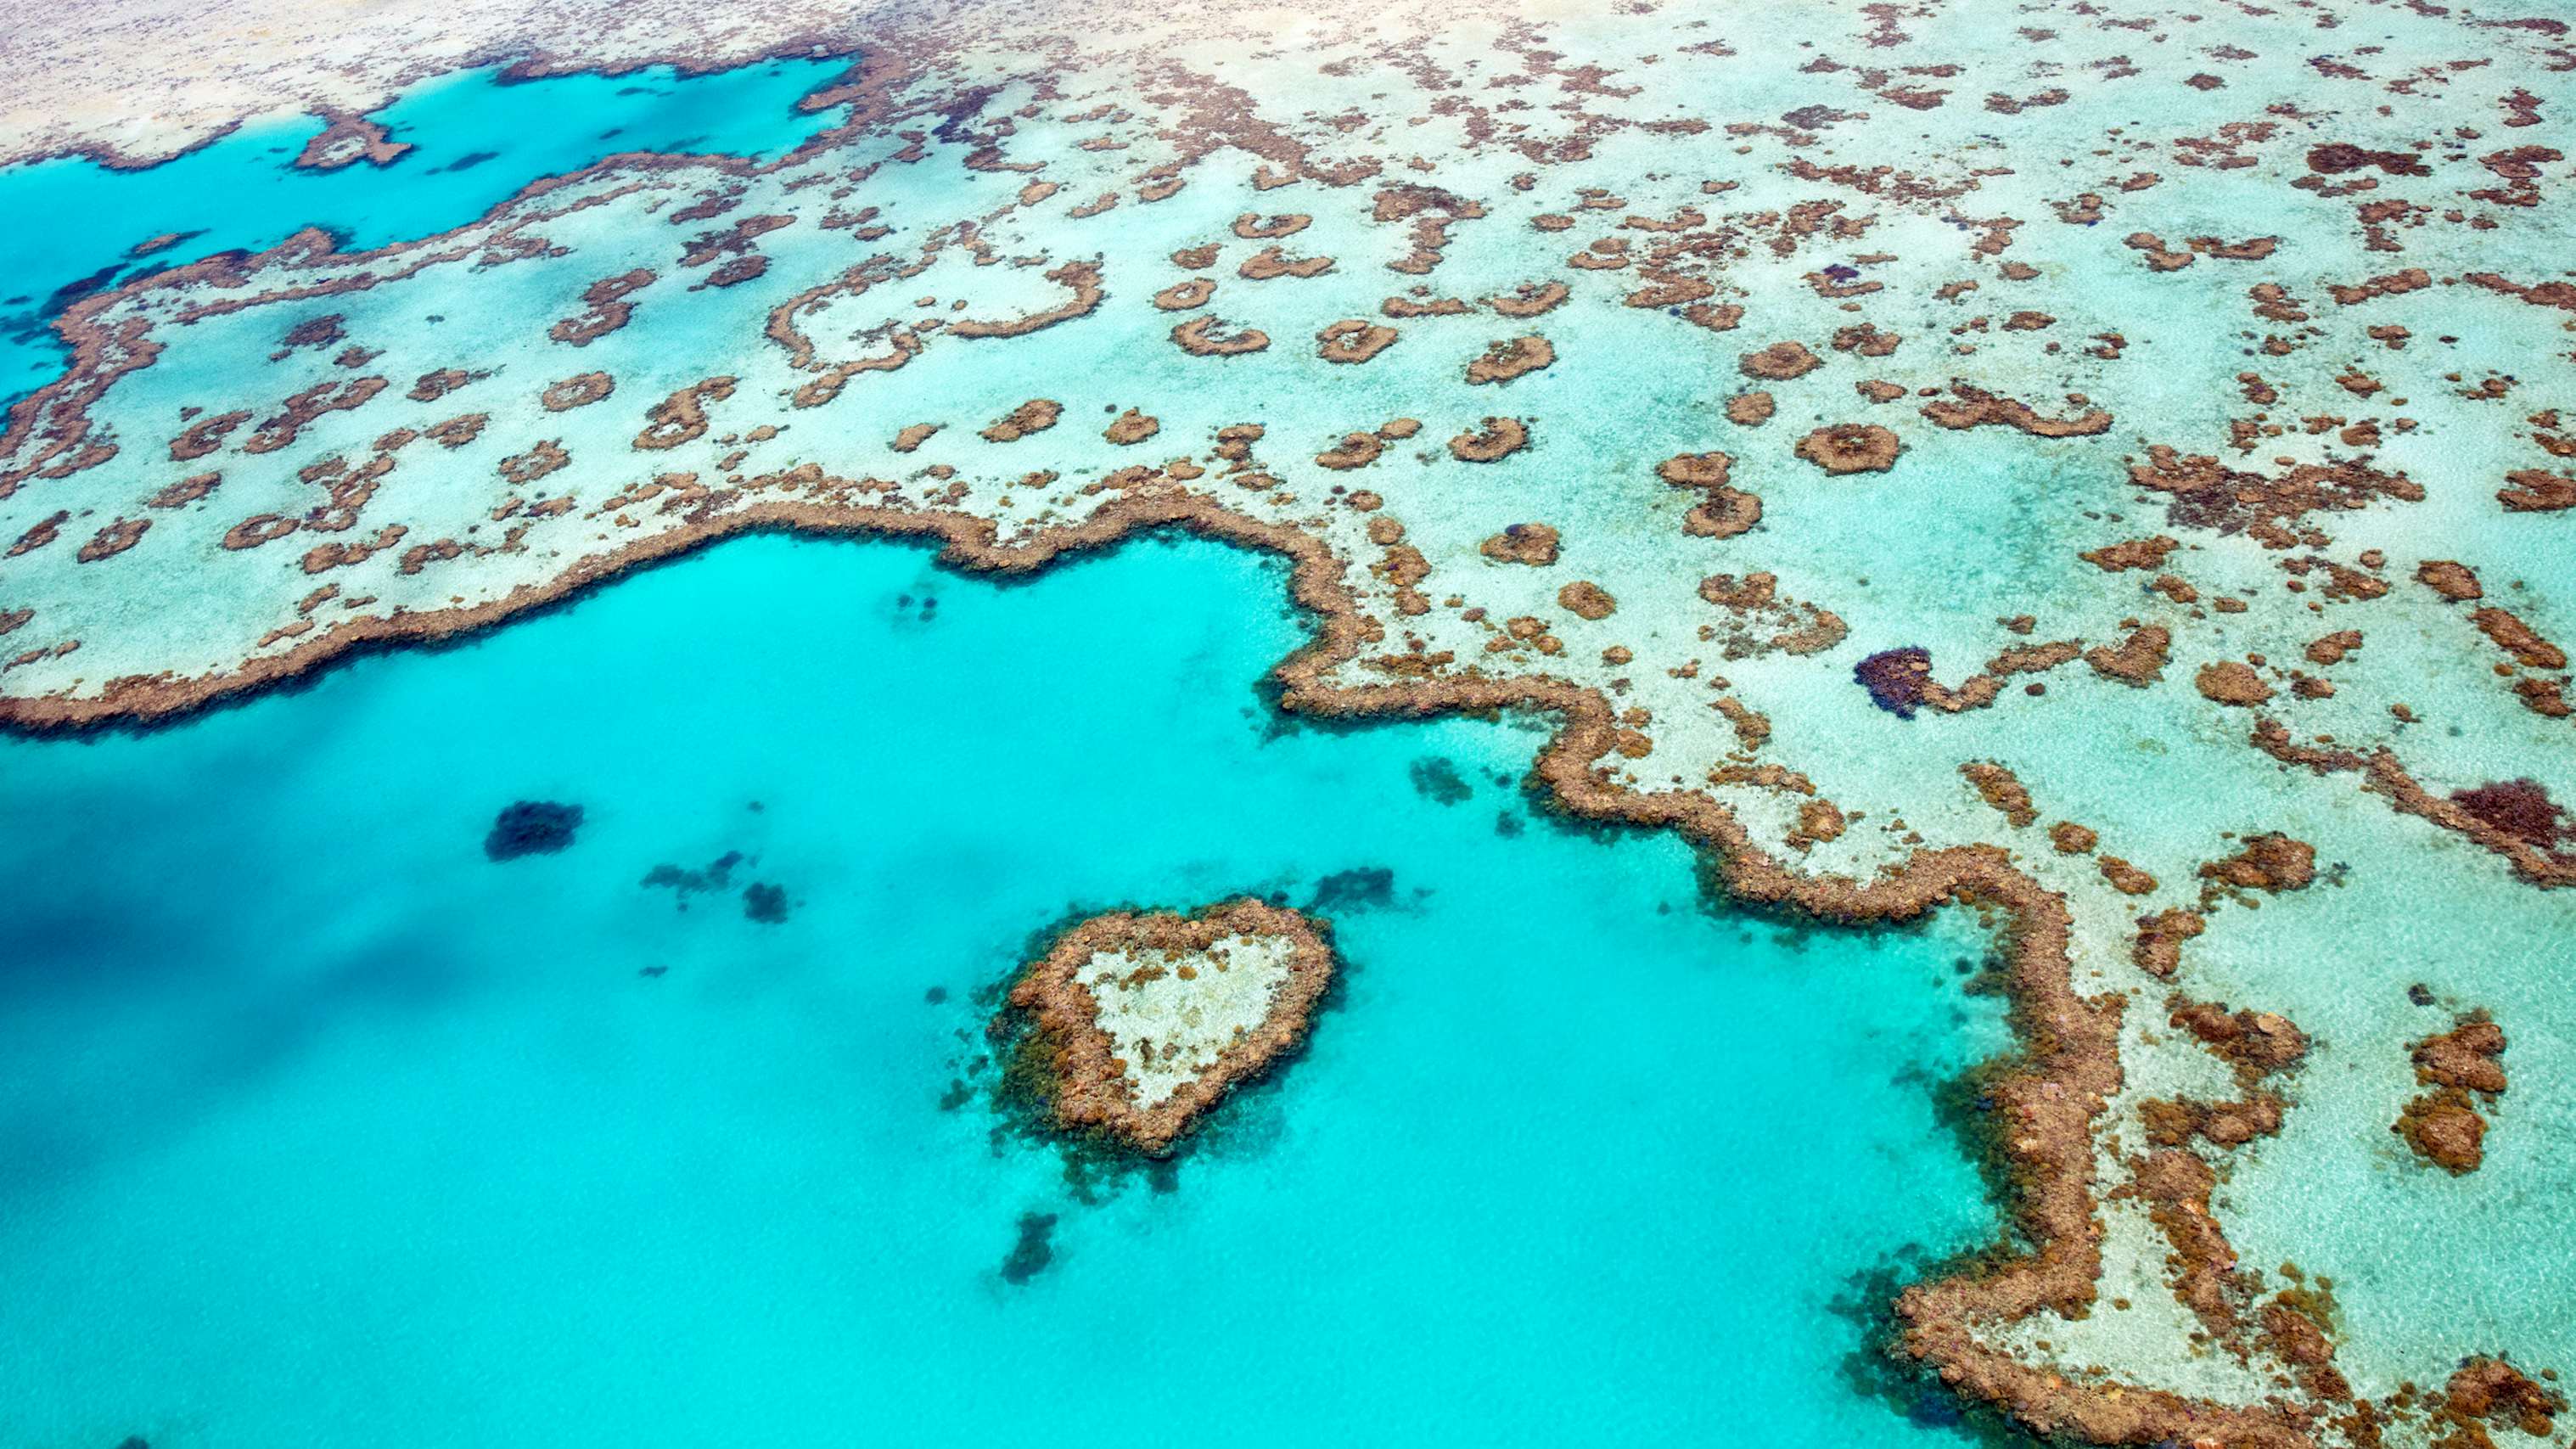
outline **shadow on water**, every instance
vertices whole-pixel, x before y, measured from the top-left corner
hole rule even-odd
[[[60,1107],[0,1113],[0,1183],[59,1183],[154,1144],[183,1138],[201,1118],[274,1077],[321,1039],[346,1028],[352,1020],[399,1012],[426,1016],[445,1011],[472,985],[472,973],[434,941],[391,931],[350,943],[326,970],[207,1006],[189,1015],[184,1032],[174,1029],[151,1055],[124,1060],[116,1069],[125,1083],[152,1082],[153,1090],[124,1096],[131,1109],[105,1115],[71,1108],[90,1083],[79,1080],[28,1086],[39,1101],[46,1086],[64,1095]],[[118,983],[92,983],[88,989],[115,990]]]

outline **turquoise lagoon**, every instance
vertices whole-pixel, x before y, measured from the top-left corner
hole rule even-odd
[[[1281,718],[1258,684],[1305,632],[1278,561],[1202,542],[1145,539],[1009,587],[944,571],[909,544],[738,540],[454,648],[370,657],[296,689],[147,734],[0,742],[0,1265],[0,1444],[86,1449],[140,1436],[156,1449],[736,1444],[1752,1442],[1845,1449],[1963,1442],[1944,1398],[1855,1378],[1887,1280],[1992,1239],[1997,1219],[1936,1089],[2008,1043],[1997,999],[1964,988],[1983,941],[1963,919],[1898,931],[1813,930],[1708,904],[1678,840],[1555,825],[1517,783],[1546,730],[1536,719],[1330,728]],[[1304,903],[1345,871],[1385,871],[1383,894],[1335,888],[1346,979],[1300,1060],[1224,1107],[1173,1171],[1090,1176],[996,1110],[979,1057],[989,995],[1051,924],[1117,902],[1183,906],[1251,890]],[[587,817],[570,849],[496,864],[481,849],[496,810],[523,797],[580,804]],[[729,887],[683,898],[641,882],[657,863],[698,868],[739,850]],[[1004,1273],[1028,1215],[1053,1215],[1044,1262]],[[747,919],[741,889],[783,885],[786,922]]]
[[[67,355],[50,328],[55,315],[78,297],[144,273],[224,252],[272,247],[304,226],[324,226],[350,248],[370,248],[429,235],[469,222],[537,178],[575,170],[611,153],[644,150],[775,158],[838,119],[840,111],[803,112],[795,104],[848,71],[843,60],[786,60],[684,78],[663,66],[620,77],[579,74],[512,82],[496,67],[426,82],[369,117],[414,149],[383,166],[360,162],[331,171],[298,170],[293,161],[325,124],[313,116],[254,125],[143,173],[119,172],[76,157],[0,169],[0,212],[33,223],[12,228],[0,277],[0,406],[58,376]],[[183,239],[140,258],[130,249],[166,233]]]

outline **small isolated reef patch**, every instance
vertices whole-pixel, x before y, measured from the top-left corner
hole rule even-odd
[[[1473,795],[1473,788],[1453,763],[1445,757],[1427,756],[1413,762],[1408,771],[1410,781],[1417,794],[1436,803],[1447,805],[1462,803]]]
[[[1022,1213],[1017,1224],[1017,1239],[998,1270],[1004,1282],[1016,1286],[1025,1284],[1049,1266],[1054,1256],[1051,1241],[1052,1233],[1059,1220],[1055,1213]]]
[[[733,869],[747,859],[739,850],[729,850],[702,868],[687,868],[666,862],[655,865],[639,882],[644,889],[666,889],[673,892],[678,910],[687,911],[689,896],[702,892],[729,889]]]
[[[746,887],[743,896],[745,917],[755,922],[765,924],[783,924],[789,917],[789,902],[785,888],[773,883],[754,883]]]
[[[999,1039],[1014,1039],[1005,1085],[1041,1106],[1053,1129],[1155,1157],[1167,1157],[1210,1109],[1301,1045],[1337,965],[1322,921],[1288,907],[1244,896],[1189,913],[1109,911],[1075,923],[1019,975],[990,1030]]]
[[[1305,910],[1326,915],[1345,911],[1388,908],[1395,904],[1393,870],[1386,866],[1352,868],[1325,875],[1318,883]]]
[[[494,861],[506,861],[528,855],[558,853],[571,845],[584,818],[583,807],[555,802],[522,800],[501,809],[483,844],[486,857]]]
[[[2417,1082],[2428,1090],[2406,1104],[2392,1129],[2418,1157],[2458,1177],[2481,1167],[2489,1123],[2481,1109],[2491,1111],[2509,1083],[2501,1060],[2509,1041],[2484,1008],[2461,1015],[2451,1030],[2420,1039],[2409,1046]]]

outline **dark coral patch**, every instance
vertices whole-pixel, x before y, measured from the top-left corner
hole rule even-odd
[[[1383,866],[1355,868],[1331,873],[1320,880],[1307,909],[1311,913],[1328,914],[1345,911],[1389,907],[1394,903],[1392,870]]]
[[[1024,1213],[1017,1222],[1018,1238],[999,1270],[1005,1282],[1015,1285],[1025,1284],[1052,1262],[1051,1234],[1058,1221],[1057,1215],[1049,1213]]]
[[[2545,851],[2553,851],[2562,839],[2576,842],[2576,826],[2569,822],[2567,808],[2553,801],[2545,785],[2526,777],[2452,792],[2451,800],[2478,820],[2502,832]]]
[[[1928,650],[1918,646],[1902,646],[1871,654],[1854,665],[1854,677],[1868,692],[1875,706],[1909,720],[1926,699],[1931,670]]]
[[[1452,805],[1463,802],[1472,795],[1473,789],[1451,761],[1443,757],[1431,756],[1416,760],[1409,768],[1411,783],[1418,794],[1439,804]]]
[[[743,896],[745,916],[749,919],[762,924],[780,924],[788,920],[789,904],[785,888],[771,883],[754,883],[746,887]]]
[[[484,842],[484,851],[490,860],[503,861],[527,855],[556,853],[570,846],[584,817],[583,807],[547,801],[517,801],[501,810]]]

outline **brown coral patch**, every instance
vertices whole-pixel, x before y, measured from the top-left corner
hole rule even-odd
[[[557,440],[540,440],[524,452],[502,460],[498,465],[500,475],[514,484],[526,485],[557,471],[570,462],[570,456]]]
[[[2240,661],[2224,660],[2204,665],[2194,677],[2195,688],[2202,696],[2214,702],[2233,707],[2250,707],[2264,703],[2273,697],[2274,691],[2253,668]]]
[[[2566,667],[2568,659],[2564,651],[2538,634],[2520,617],[2500,606],[2485,606],[2473,612],[2471,618],[2476,627],[2501,649],[2527,668],[2557,671]]]
[[[1225,325],[1224,319],[1207,314],[1178,325],[1171,331],[1172,340],[1186,352],[1194,356],[1231,356],[1261,351],[1269,345],[1269,335],[1257,329],[1246,328],[1229,335],[1219,335],[1217,330]]]
[[[1470,362],[1466,370],[1466,379],[1470,384],[1501,383],[1553,365],[1556,359],[1555,349],[1544,337],[1530,334],[1489,344],[1484,354]]]
[[[2550,512],[2576,508],[2576,476],[2539,470],[2513,470],[2506,474],[2507,487],[2498,491],[2497,498],[2506,510],[2512,512]]]
[[[706,404],[731,398],[737,380],[731,376],[716,376],[679,389],[647,412],[648,425],[634,437],[632,445],[639,450],[668,450],[703,435],[709,427]]]
[[[1142,442],[1158,433],[1161,427],[1158,419],[1130,407],[1113,420],[1104,431],[1104,438],[1113,444],[1130,445]]]
[[[1331,363],[1364,363],[1393,345],[1400,336],[1396,328],[1371,323],[1363,319],[1345,319],[1331,324],[1317,333],[1318,355]]]
[[[560,380],[548,386],[541,395],[541,404],[549,412],[561,412],[588,405],[603,400],[613,393],[615,385],[612,375],[604,371],[591,371]]]
[[[1676,487],[1693,488],[1709,488],[1725,485],[1729,479],[1733,458],[1722,450],[1693,454],[1682,454],[1669,458],[1657,466],[1657,474],[1663,481]]]
[[[2178,541],[2168,536],[2158,536],[2153,538],[2128,541],[2083,552],[2078,556],[2106,572],[2160,568],[2166,556],[2180,546]]]
[[[323,381],[286,398],[278,413],[260,422],[253,434],[241,444],[244,453],[263,454],[287,448],[296,440],[301,430],[329,412],[355,410],[382,392],[390,383],[381,376],[357,378],[338,384]]]
[[[2453,1088],[2442,1088],[2407,1101],[2392,1129],[2416,1154],[2457,1177],[2477,1170],[2483,1164],[2483,1139],[2488,1127],[2467,1093]]]
[[[2333,175],[2375,167],[2391,175],[2420,176],[2431,174],[2421,158],[2409,151],[2377,151],[2347,142],[2331,142],[2313,146],[2306,154],[2306,163],[2310,170],[2320,174]]]
[[[2401,472],[2383,472],[2362,459],[2332,459],[2323,464],[2295,464],[2273,478],[2226,467],[2208,455],[2182,456],[2166,444],[2151,445],[2147,462],[2131,462],[2130,479],[2136,486],[2171,495],[2166,507],[2168,521],[2178,527],[2207,528],[2225,534],[2248,532],[2277,547],[2289,547],[2298,540],[2283,529],[2311,511],[2359,508],[2377,497],[2415,503],[2425,497],[2424,489]]]
[[[1822,360],[1803,344],[1795,341],[1781,341],[1742,355],[1739,360],[1739,370],[1747,376],[1766,380],[1781,381],[1795,379],[1823,364]]]
[[[1730,454],[1714,450],[1702,453],[1677,455],[1658,465],[1657,475],[1672,486],[1700,490],[1703,499],[1686,513],[1682,524],[1685,534],[1697,537],[1724,538],[1739,535],[1757,526],[1763,514],[1758,496],[1726,486],[1733,462]]]
[[[413,143],[394,141],[384,126],[361,115],[329,112],[327,126],[308,141],[291,164],[298,170],[330,171],[362,162],[381,167],[388,165],[413,149]]]
[[[1747,611],[1768,607],[1776,597],[1777,576],[1769,572],[1756,572],[1740,577],[1730,574],[1712,575],[1702,580],[1697,591],[1708,602],[1730,610]]]
[[[438,368],[420,374],[406,394],[412,401],[427,402],[435,401],[460,388],[490,374],[455,368]]]
[[[2157,883],[2153,875],[2119,856],[2105,854],[2097,857],[2097,867],[2104,880],[2120,893],[2134,896],[2150,894],[2155,890]]]
[[[2277,832],[2248,837],[2238,854],[2202,864],[2197,874],[2223,889],[2272,893],[2304,889],[2315,877],[2315,851],[2312,845]]]
[[[2056,419],[2040,414],[2026,402],[1993,394],[1968,384],[1954,381],[1950,387],[1956,401],[1932,400],[1921,409],[1922,415],[1945,429],[1965,429],[1991,425],[2009,427],[2037,437],[2050,438],[2097,435],[2108,430],[2115,419],[2107,410],[2087,405],[2080,395],[2070,396],[2069,402],[2082,410]]]
[[[2161,1148],[2185,1147],[2196,1137],[2222,1148],[2231,1148],[2280,1131],[2287,1103],[2275,1092],[2257,1091],[2238,1101],[2208,1103],[2187,1098],[2143,1100],[2139,1107],[2148,1143]]]
[[[2457,602],[2477,600],[2483,597],[2483,589],[2475,572],[2460,562],[2444,560],[2428,560],[2419,565],[2416,576],[2418,580],[2447,600]]]
[[[1858,472],[1883,472],[1891,468],[1904,448],[1896,433],[1876,424],[1841,423],[1814,429],[1797,443],[1794,452],[1831,474],[1840,475]]]
[[[947,323],[948,335],[961,338],[986,338],[1023,336],[1092,312],[1106,296],[1096,262],[1068,262],[1044,273],[1046,280],[1068,289],[1071,295],[1059,305],[1013,318],[993,319],[958,318]]]
[[[2304,647],[2303,654],[2310,662],[2328,666],[2342,662],[2351,652],[2362,647],[2364,636],[2359,630],[2342,630],[2317,638]]]
[[[2499,1059],[2508,1046],[2506,1035],[2482,1009],[2459,1017],[2451,1030],[2419,1040],[2409,1048],[2420,1082],[2473,1091],[2490,1098],[2507,1091],[2508,1079]]]
[[[2448,1381],[2438,1405],[2438,1417],[2454,1427],[2476,1430],[2474,1434],[2454,1432],[2443,1437],[2437,1449],[2486,1449],[2493,1444],[2481,1426],[2509,1427],[2535,1439],[2547,1440],[2555,1433],[2554,1417],[2567,1411],[2567,1399],[2562,1393],[2528,1377],[2503,1360],[2483,1355],[2467,1359]],[[2555,1378],[2554,1373],[2544,1371],[2544,1378]]]
[[[136,545],[153,524],[149,518],[129,519],[119,518],[98,531],[92,539],[80,546],[75,555],[79,563],[91,563],[120,554]]]
[[[1974,761],[1961,764],[1958,771],[1976,790],[1985,803],[2003,815],[2014,828],[2023,828],[2035,822],[2037,814],[2027,789],[2009,768],[1993,761]]]
[[[1519,450],[1529,442],[1529,429],[1520,420],[1506,417],[1490,416],[1483,419],[1480,430],[1460,433],[1449,440],[1449,451],[1458,460],[1479,463],[1496,461]]]
[[[158,509],[178,508],[206,497],[220,484],[221,474],[213,472],[206,472],[189,476],[162,488],[146,500],[146,506]]]
[[[1010,443],[1053,427],[1062,415],[1062,405],[1050,399],[1036,398],[1023,402],[1011,412],[988,424],[978,435],[993,443]]]
[[[1329,470],[1344,471],[1364,467],[1378,459],[1385,444],[1377,434],[1369,432],[1351,432],[1332,448],[1319,453],[1315,460],[1318,466]]]
[[[1237,217],[1230,228],[1235,236],[1246,239],[1265,240],[1283,238],[1303,230],[1313,221],[1310,214],[1273,214],[1266,218],[1256,213],[1244,213]]]
[[[649,268],[636,268],[620,275],[592,282],[581,295],[587,310],[553,323],[548,333],[556,342],[583,347],[626,326],[637,304],[626,299],[655,281],[657,274]]]
[[[2181,943],[2199,936],[2206,928],[2206,920],[2196,912],[2175,908],[2138,920],[2139,930],[2132,947],[2132,960],[2142,970],[2159,977],[2170,977],[2178,967]]]
[[[1539,566],[1552,565],[1559,555],[1560,536],[1555,527],[1542,523],[1516,523],[1485,539],[1478,549],[1484,557],[1500,562]]]
[[[1725,412],[1730,422],[1747,427],[1758,426],[1770,420],[1776,409],[1773,397],[1768,391],[1752,391],[1732,396],[1726,404]]]
[[[1564,585],[1557,594],[1558,604],[1585,620],[1597,621],[1609,617],[1616,609],[1615,597],[1591,581],[1578,580]]]
[[[2240,1084],[2249,1087],[2266,1076],[2289,1070],[2303,1060],[2310,1046],[2306,1034],[2287,1018],[2276,1013],[2247,1010],[2230,1011],[2224,1002],[2198,1002],[2176,995],[2167,999],[2170,1025],[2186,1030],[2234,1069]]]
[[[387,525],[371,538],[348,542],[333,542],[317,545],[301,557],[300,568],[308,575],[316,575],[334,568],[354,565],[397,543],[408,531],[404,524]]]
[[[1694,537],[1727,538],[1746,532],[1759,524],[1762,516],[1762,505],[1758,496],[1734,488],[1720,487],[1708,490],[1702,502],[1689,509],[1683,519],[1683,533]]]
[[[299,526],[297,520],[274,514],[259,514],[243,520],[228,530],[221,541],[221,547],[231,551],[242,551],[269,543],[293,533]]]
[[[1570,295],[1570,289],[1563,281],[1550,281],[1543,283],[1523,283],[1511,293],[1486,299],[1485,305],[1500,315],[1515,318],[1535,317],[1553,309]]]
[[[1237,275],[1250,280],[1266,280],[1285,276],[1303,279],[1315,277],[1331,269],[1335,263],[1332,257],[1324,256],[1296,259],[1288,257],[1280,247],[1273,245],[1263,249],[1239,265]]]
[[[1151,300],[1158,309],[1169,311],[1187,311],[1206,304],[1216,292],[1216,282],[1205,278],[1190,278],[1156,292]]]
[[[169,445],[169,454],[173,461],[193,461],[219,450],[229,434],[252,417],[251,412],[239,410],[201,417],[184,429]]]
[[[423,430],[421,436],[452,450],[472,442],[489,422],[490,415],[486,413],[473,413],[446,419]]]

